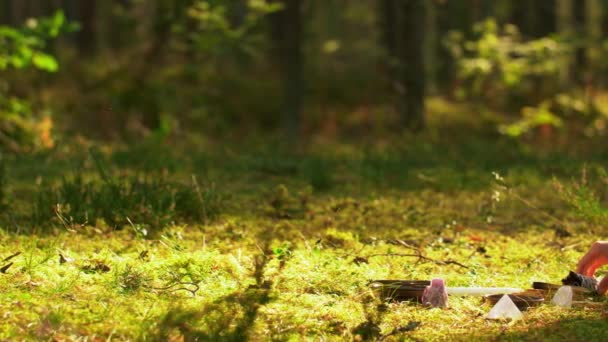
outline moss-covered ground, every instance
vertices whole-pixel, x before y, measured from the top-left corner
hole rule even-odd
[[[196,139],[99,146],[92,153],[88,142],[74,140],[44,154],[4,158],[4,205],[0,243],[0,293],[0,340],[102,341],[313,340],[514,340],[598,340],[608,336],[608,304],[601,298],[588,305],[567,310],[547,304],[527,311],[523,320],[513,322],[487,321],[484,316],[491,308],[478,297],[450,298],[450,309],[429,309],[414,303],[385,303],[367,287],[372,279],[418,279],[445,278],[449,286],[498,286],[529,288],[533,281],[558,282],[568,273],[593,241],[605,237],[601,211],[604,189],[587,178],[600,173],[590,171],[581,181],[581,171],[602,168],[605,159],[600,149],[529,145],[496,136],[486,137],[471,133],[476,128],[463,126],[463,131],[444,132],[440,128],[422,136],[393,136],[368,142],[311,141],[291,154],[273,144],[228,145]],[[147,199],[132,204],[112,184],[146,178],[166,179],[161,191],[125,189],[129,196],[145,193]],[[575,196],[577,186],[565,191],[573,182],[593,190],[598,206]],[[175,198],[177,184],[192,186],[191,205]],[[112,215],[85,206],[107,200]],[[132,214],[121,211],[120,205],[128,206]],[[77,174],[85,180],[74,181]]]

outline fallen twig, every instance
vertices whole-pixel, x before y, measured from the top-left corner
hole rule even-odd
[[[164,287],[146,287],[151,290],[161,291],[174,292],[182,290],[189,292],[194,296],[196,296],[196,294],[200,288],[198,282],[177,282]],[[194,286],[194,289],[190,289],[184,286]],[[175,286],[179,286],[182,285],[182,287],[177,287]]]
[[[391,257],[417,257],[418,259],[417,264],[422,260],[434,263],[440,265],[448,265],[452,264],[463,268],[468,269],[469,267],[457,261],[451,259],[447,260],[438,260],[430,258],[425,256],[420,253],[413,254],[401,253],[381,253],[377,254],[373,254],[366,257],[367,258],[382,256]]]
[[[410,321],[407,325],[395,328],[390,332],[386,334],[381,335],[378,339],[378,341],[383,341],[388,337],[390,337],[398,334],[412,331],[419,327],[421,324],[421,322],[415,321]]]
[[[4,262],[7,262],[13,258],[21,254],[21,252],[19,251],[3,259]]]
[[[13,265],[13,262],[10,263],[0,268],[0,273],[1,273],[5,274],[9,268]]]
[[[405,241],[398,239],[392,239],[386,241],[409,249],[415,252],[415,254],[392,253],[374,254],[367,257],[380,256],[385,256],[408,257],[417,257],[418,259],[417,264],[422,260],[434,263],[440,265],[449,265],[451,264],[459,266],[463,268],[468,269],[469,267],[459,262],[452,259],[444,260],[439,260],[430,258],[424,255],[421,248],[414,246],[410,244]]]

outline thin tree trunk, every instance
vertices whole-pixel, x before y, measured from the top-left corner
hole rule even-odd
[[[524,36],[530,38],[539,38],[547,36],[557,31],[556,15],[556,0],[516,0],[511,3],[511,22],[516,25]]]
[[[601,56],[602,26],[602,20],[604,16],[604,10],[601,0],[586,0],[586,8],[587,18],[585,27],[586,35],[588,38],[588,47],[586,53],[587,62],[590,69],[595,69],[599,62]]]
[[[576,48],[573,74],[576,75],[575,79],[579,84],[583,84],[585,81],[585,76],[587,60],[586,55],[586,50],[584,43],[586,23],[586,0],[577,0],[572,3],[573,7],[572,8],[574,27],[576,38],[580,45]]]
[[[281,70],[283,92],[282,119],[285,132],[291,143],[297,142],[300,137],[301,113],[303,90],[304,92],[303,69],[303,57],[302,46],[303,34],[302,11],[303,9],[301,0],[280,0],[283,5],[283,9],[271,15],[272,27],[272,34]]]
[[[574,36],[574,32],[572,10],[572,6],[575,0],[557,0],[556,12],[557,30],[559,34],[565,38],[570,39]],[[572,70],[571,66],[572,62],[572,56],[564,56],[560,61],[560,83],[562,88],[568,88],[572,80]]]
[[[240,27],[244,22],[246,18],[248,11],[248,7],[246,1],[242,0],[233,0],[232,5],[228,8],[230,8],[229,15],[229,20],[232,27]]]
[[[19,0],[15,0],[11,1],[12,6],[11,7],[11,11],[12,21],[13,25],[18,26],[22,24],[24,22],[26,15],[25,3],[23,1]]]
[[[427,82],[427,90],[431,93],[436,92],[436,88],[437,52],[439,41],[437,26],[437,21],[436,4],[432,1],[427,1],[426,4],[425,26],[427,31],[424,48],[425,71]]]
[[[77,7],[78,5],[79,20],[81,24],[81,28],[78,34],[78,45],[81,55],[90,56],[94,54],[97,46],[97,31],[96,27],[97,21],[97,0],[89,0],[85,1],[79,1]]]
[[[394,90],[396,94],[396,108],[404,128],[414,131],[421,130],[425,124],[424,116],[425,76],[424,49],[425,41],[424,37],[425,23],[425,0],[383,0],[380,4],[380,11],[384,43],[389,57],[389,71],[391,75]]]
[[[0,25],[13,25],[12,14],[12,1],[10,0],[6,0],[1,2],[0,15]]]
[[[381,18],[380,21],[383,43],[390,58],[394,59],[398,58],[398,51],[397,47],[398,41],[398,34],[399,12],[395,0],[381,0],[379,9]]]
[[[166,46],[170,36],[170,29],[171,23],[175,16],[173,4],[167,1],[161,0],[157,0],[155,4],[153,28],[153,40],[152,44],[146,52],[144,57],[145,61],[140,70],[140,74],[136,76],[135,83],[140,91],[144,91],[149,90],[147,75],[151,70],[153,66],[162,61],[164,57],[163,52],[163,47]],[[143,117],[143,123],[145,127],[151,130],[155,130],[159,128],[161,123],[161,118],[160,113],[161,109],[157,101],[150,101],[150,107],[144,110]]]
[[[424,19],[425,7],[424,0],[406,0],[401,3],[403,22],[402,36],[404,44],[400,50],[401,70],[401,85],[398,87],[400,102],[399,106],[404,126],[409,129],[415,131],[421,130],[425,125],[424,113],[425,83],[424,42]]]

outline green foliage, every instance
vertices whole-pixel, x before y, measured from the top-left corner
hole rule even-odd
[[[494,19],[488,19],[473,26],[473,39],[466,40],[463,33],[455,31],[450,32],[443,41],[457,62],[458,78],[463,82],[463,86],[457,90],[460,97],[480,101],[492,108],[510,111],[514,109],[520,111],[521,117],[513,122],[500,127],[499,132],[514,137],[519,137],[541,126],[563,127],[572,128],[582,131],[598,118],[599,113],[592,102],[580,100],[580,94],[563,92],[561,86],[564,70],[578,45],[571,41],[558,36],[545,37],[527,41],[523,39],[517,27],[509,24],[501,28]]]
[[[78,225],[92,224],[101,219],[112,226],[120,228],[131,221],[148,227],[147,231],[160,229],[177,220],[207,221],[220,215],[222,198],[213,188],[203,191],[196,185],[189,186],[153,176],[132,177],[124,179],[112,178],[107,182],[85,181],[81,175],[63,178],[58,186],[45,187],[39,190],[32,218],[38,224],[47,224],[57,219],[69,228]]]
[[[307,178],[309,183],[313,188],[315,190],[320,191],[324,191],[328,190],[332,187],[333,183],[333,176],[332,178],[333,166],[329,162],[321,159],[310,159],[303,164],[301,168],[303,175]]]
[[[45,225],[55,220],[69,229],[82,225],[95,224],[99,219],[114,227],[120,228],[128,224],[134,227],[136,234],[146,237],[149,232],[159,230],[176,221],[186,221],[205,222],[215,219],[221,213],[224,197],[211,185],[203,189],[193,175],[191,185],[169,181],[166,176],[155,174],[145,174],[136,176],[118,177],[112,174],[101,157],[91,154],[97,165],[98,179],[86,180],[80,172],[70,177],[65,177],[55,186],[43,185],[38,191],[32,213],[32,221],[40,225]]]
[[[246,13],[242,19],[235,25],[229,18],[229,12],[231,5],[225,3],[221,1],[205,0],[198,0],[189,8],[188,13],[191,18],[198,24],[195,31],[188,30],[188,35],[196,51],[207,53],[224,55],[227,51],[241,53],[251,53],[256,51],[255,43],[260,41],[255,39],[254,31],[260,23],[263,17],[269,14],[281,9],[281,4],[277,2],[270,2],[263,0],[248,0],[245,7],[242,11]],[[235,4],[231,6],[239,6],[239,4]]]
[[[218,217],[221,213],[225,198],[217,189],[215,184],[211,183],[202,188],[199,184],[196,177],[192,175],[192,184],[188,187],[184,187],[176,193],[175,202],[176,209],[179,217],[181,217],[199,222],[207,222]]]
[[[550,181],[551,174],[564,183],[585,160],[598,166],[606,158],[592,155],[548,155],[512,147],[518,145],[503,137],[462,142],[451,136],[440,142],[399,136],[379,147],[354,148],[343,144],[315,146],[292,157],[289,170],[277,160],[265,162],[253,159],[259,150],[239,150],[225,143],[217,152],[201,146],[172,146],[178,174],[163,171],[153,174],[144,172],[155,145],[124,150],[120,166],[113,170],[106,160],[117,161],[109,145],[89,159],[77,149],[54,151],[40,160],[33,155],[9,157],[9,163],[11,192],[19,195],[9,201],[16,220],[1,221],[8,229],[0,231],[0,259],[22,252],[4,264],[14,263],[0,279],[6,301],[0,309],[11,310],[0,327],[1,340],[46,340],[63,336],[111,336],[119,340],[167,340],[194,339],[211,340],[358,339],[369,327],[379,337],[427,340],[487,340],[499,336],[519,340],[526,334],[545,338],[580,339],[594,336],[583,328],[604,329],[607,322],[595,322],[605,309],[605,303],[597,302],[584,310],[565,311],[547,304],[525,313],[526,318],[505,332],[503,323],[488,323],[483,316],[491,309],[476,298],[450,297],[451,316],[440,310],[428,310],[414,303],[385,303],[367,286],[370,279],[416,279],[445,278],[450,286],[490,286],[529,287],[532,281],[559,282],[602,231],[593,221],[572,215],[577,210],[559,199]],[[198,180],[179,182],[197,166],[187,158],[197,159],[196,150],[205,156],[205,165],[223,193],[231,193],[230,205],[218,207],[224,220],[187,219],[187,214],[200,212],[199,196],[207,186],[197,186]],[[15,225],[22,225],[18,212],[25,213],[44,189],[50,197],[39,206],[47,216],[37,238],[22,230],[20,235],[7,232]],[[322,193],[310,190],[311,177],[302,170],[309,162],[329,171],[333,184]],[[605,174],[593,168],[581,181],[599,200],[606,197],[602,184]],[[510,186],[490,202],[489,170],[500,170]],[[562,221],[570,234],[554,234],[553,222],[543,211]],[[181,202],[193,207],[178,213],[178,191],[186,187],[187,194]],[[409,320],[422,323],[410,330],[400,330]],[[157,231],[169,216],[178,223]],[[123,230],[106,227],[105,222],[125,225]],[[146,155],[134,161],[130,170],[127,156]],[[149,165],[163,165],[165,152]],[[464,264],[469,269],[443,262],[451,260]],[[77,169],[80,176],[70,176],[75,165],[83,165]],[[496,184],[506,184],[503,178],[495,173]],[[273,215],[266,215],[265,206],[273,206]],[[81,226],[83,217],[96,226]],[[522,206],[515,195],[531,204]],[[116,215],[106,218],[106,207]],[[568,329],[560,325],[569,318]]]
[[[595,168],[590,171],[585,167],[581,173],[580,180],[567,183],[563,183],[554,179],[554,184],[557,191],[561,198],[573,208],[578,216],[589,222],[600,225],[605,225],[608,221],[608,210],[602,200],[608,193],[605,189],[608,184],[608,174],[604,168],[600,167]]]
[[[145,273],[145,272],[132,265],[128,264],[123,268],[115,273],[117,286],[118,285],[122,291],[127,292],[133,292],[138,290],[145,286],[150,282],[150,278]]]
[[[290,245],[289,243],[285,243],[280,246],[272,248],[272,252],[275,257],[279,260],[285,260],[289,258],[291,256],[292,252],[290,249]]]
[[[48,44],[49,40],[57,38],[61,33],[74,30],[76,26],[67,22],[63,12],[57,11],[52,17],[36,19],[34,18],[29,19],[22,28],[16,28],[5,26],[0,26],[0,71],[5,70],[9,68],[22,69],[30,67],[50,72],[55,72],[58,68],[58,63],[55,57],[45,52]]]
[[[467,41],[463,33],[456,31],[451,32],[444,38],[444,43],[455,59],[458,67],[458,77],[467,84],[464,88],[460,89],[462,97],[482,99],[489,101],[503,101],[516,100],[520,97],[527,98],[540,97],[541,99],[552,93],[559,84],[558,79],[560,71],[560,60],[570,52],[571,47],[556,38],[548,37],[527,41],[523,40],[516,26],[508,24],[500,28],[494,19],[488,19],[475,25],[473,29],[473,38]]]
[[[545,125],[556,127],[562,127],[562,120],[555,113],[551,111],[551,101],[543,101],[539,106],[533,107],[532,106],[524,107],[521,111],[523,116],[517,121],[510,124],[501,126],[499,129],[501,133],[514,137],[518,137],[534,128]]]
[[[32,18],[27,21],[23,27],[17,28],[6,26],[0,26],[0,72],[12,69],[36,69],[48,72],[56,72],[59,66],[54,56],[46,52],[49,41],[58,37],[61,33],[75,30],[76,26],[67,22],[63,12],[58,11],[52,17],[36,19]],[[31,107],[27,100],[12,96],[9,83],[0,80],[0,146],[16,152],[32,146],[43,147],[52,147],[52,141],[49,135],[50,128],[48,122],[49,114],[37,115]]]

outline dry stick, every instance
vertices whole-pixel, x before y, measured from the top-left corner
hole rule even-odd
[[[453,264],[459,266],[463,268],[468,269],[469,267],[457,261],[451,259],[449,260],[439,260],[433,259],[423,255],[421,249],[411,245],[404,241],[399,239],[394,239],[389,241],[397,244],[409,249],[413,250],[416,254],[392,253],[387,253],[373,254],[368,256],[368,258],[377,256],[406,257],[417,257],[418,259],[417,264],[422,260],[434,263],[440,265],[446,265]]]
[[[177,291],[182,290],[190,292],[193,296],[196,296],[196,294],[200,288],[199,283],[197,282],[177,282],[164,287],[150,287],[152,286],[147,287],[148,289],[160,291],[176,292]],[[180,286],[180,285],[184,286],[186,285],[195,287],[195,289],[191,289],[184,287],[180,287],[176,288],[176,286]]]
[[[453,260],[438,260],[427,257],[421,254],[414,254],[394,253],[382,253],[378,254],[373,254],[366,257],[368,258],[380,256],[395,257],[416,257],[419,259],[417,263],[423,260],[434,263],[440,265],[448,265],[453,264],[459,266],[463,268],[468,269],[469,267],[457,261]]]
[[[19,251],[3,259],[4,262],[7,262],[17,256],[21,254],[21,252]]]
[[[388,337],[390,337],[401,333],[410,332],[414,330],[418,327],[419,327],[421,323],[417,321],[411,321],[405,326],[397,327],[390,332],[386,334],[381,335],[378,339],[378,341],[383,341]]]
[[[0,273],[4,273],[3,274],[7,273],[7,271],[13,264],[13,262],[10,263],[0,268]]]

